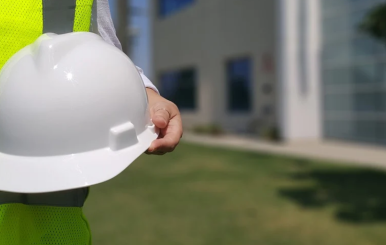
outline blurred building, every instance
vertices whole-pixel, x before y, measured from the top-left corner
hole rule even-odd
[[[329,138],[363,142],[386,143],[386,86],[386,63],[384,46],[357,31],[357,25],[365,14],[372,6],[386,0],[201,0],[152,0],[153,79],[163,95],[176,103],[182,111],[185,127],[203,124],[217,123],[228,130],[241,133],[259,133],[263,129],[278,127],[282,137],[288,140]]]

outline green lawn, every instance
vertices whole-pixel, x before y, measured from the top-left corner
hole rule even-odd
[[[173,154],[162,156],[143,156],[115,179],[92,188],[85,210],[93,233],[93,245],[100,245],[253,245],[357,245],[386,244],[386,173],[358,168],[350,168],[324,163],[319,163],[262,154],[258,154],[200,146],[182,143]]]

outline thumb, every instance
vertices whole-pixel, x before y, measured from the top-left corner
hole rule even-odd
[[[154,105],[151,110],[152,120],[156,127],[160,128],[161,129],[166,128],[167,125],[170,120],[170,114],[167,109],[163,103],[158,103]]]

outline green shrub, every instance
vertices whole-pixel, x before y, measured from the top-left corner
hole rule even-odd
[[[205,125],[198,125],[193,127],[192,130],[195,133],[199,134],[216,135],[220,135],[224,133],[224,131],[220,125],[216,124],[209,124]]]
[[[280,141],[280,135],[278,127],[274,126],[270,126],[272,127],[268,127],[262,130],[261,137],[266,140],[273,141]]]

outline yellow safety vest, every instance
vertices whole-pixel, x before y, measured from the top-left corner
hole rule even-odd
[[[0,192],[0,245],[90,245],[92,240],[88,223],[83,214],[82,208],[89,192],[88,188],[60,192],[40,194],[23,194]],[[93,0],[0,0],[0,70],[8,59],[21,49],[35,41],[41,34],[50,32],[58,34],[76,31],[90,31],[93,6]]]
[[[24,47],[34,42],[42,33],[53,32],[57,34],[65,33],[75,31],[89,31],[91,23],[93,0],[1,0],[0,5],[0,69],[11,56]]]

